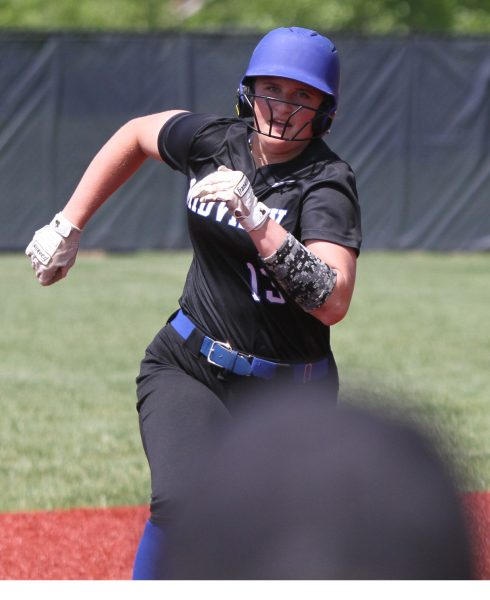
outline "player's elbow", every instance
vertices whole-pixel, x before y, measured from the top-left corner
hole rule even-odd
[[[336,289],[333,294],[329,297],[326,300],[321,306],[313,310],[310,314],[322,322],[325,326],[331,326],[341,321],[346,315],[349,309],[351,297],[351,294],[346,294],[338,293]]]
[[[312,315],[319,320],[326,326],[330,326],[334,325],[342,320],[346,315],[348,311],[348,307],[327,307],[325,302],[323,306],[311,312]]]

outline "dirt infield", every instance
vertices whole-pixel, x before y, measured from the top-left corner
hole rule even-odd
[[[61,511],[17,513],[0,514],[0,579],[27,580],[108,580],[130,579],[135,551],[148,515],[148,507],[130,507],[106,509],[76,509]]]
[[[475,570],[475,578],[478,579],[490,580],[490,492],[476,492],[463,495],[464,504],[467,510],[469,525],[472,536]]]
[[[11,513],[0,514],[0,580],[121,580],[130,579],[135,551],[148,514],[148,508],[139,506],[105,509],[78,509],[43,512]],[[465,494],[463,500],[468,513],[474,546],[476,570],[475,575],[477,579],[490,579],[490,492]]]

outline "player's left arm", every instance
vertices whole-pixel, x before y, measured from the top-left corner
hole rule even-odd
[[[348,310],[354,287],[356,270],[356,251],[350,248],[326,241],[315,239],[308,240],[303,244],[270,217],[270,209],[256,198],[248,178],[240,171],[233,171],[221,165],[217,170],[195,184],[190,191],[191,196],[198,198],[203,202],[225,201],[229,211],[249,234],[267,268],[273,275],[278,284],[297,305],[329,327],[343,319]]]
[[[318,308],[311,311],[311,314],[321,321],[326,325],[333,325],[343,319],[348,311],[354,290],[356,275],[357,256],[355,250],[347,247],[329,242],[318,240],[309,240],[304,243],[307,248],[336,273],[336,283],[331,293],[325,302]]]
[[[273,219],[267,219],[260,228],[248,232],[259,252],[283,289],[305,310],[326,325],[330,326],[342,320],[348,312],[355,284],[357,257],[354,249],[322,240],[307,240],[303,245]]]

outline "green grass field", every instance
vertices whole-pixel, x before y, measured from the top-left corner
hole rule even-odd
[[[26,258],[19,254],[0,255],[2,294],[0,357],[1,446],[0,451],[0,511],[139,504],[149,501],[149,475],[139,436],[135,403],[135,379],[145,348],[171,311],[175,310],[191,254],[184,253],[139,253],[123,255],[82,254],[67,279],[47,289],[37,283]],[[465,475],[460,484],[464,490],[490,490],[490,434],[488,297],[490,290],[490,255],[482,254],[365,253],[359,261],[358,284],[348,317],[332,329],[333,344],[343,383],[342,402],[361,402],[405,415],[441,435],[458,469]]]

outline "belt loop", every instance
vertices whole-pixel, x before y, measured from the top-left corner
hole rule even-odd
[[[303,383],[307,383],[307,382],[311,381],[313,369],[313,364],[311,363],[307,363],[304,365],[303,378]]]

